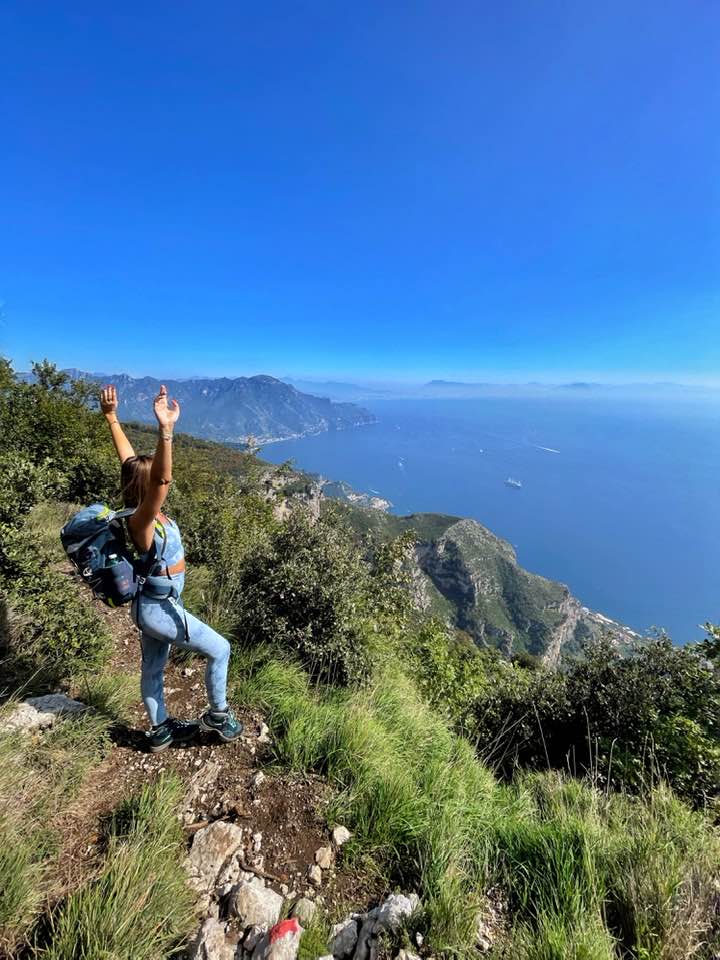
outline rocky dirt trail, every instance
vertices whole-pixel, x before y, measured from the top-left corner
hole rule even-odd
[[[61,897],[99,873],[103,860],[103,822],[121,801],[165,773],[177,774],[186,788],[180,816],[187,836],[189,882],[197,892],[201,925],[187,956],[193,960],[281,958],[296,955],[303,924],[309,924],[319,906],[331,920],[345,918],[333,929],[338,957],[369,958],[370,947],[388,926],[367,912],[374,904],[380,910],[385,892],[379,880],[361,876],[343,863],[342,845],[350,836],[342,825],[327,823],[326,809],[333,792],[321,778],[284,772],[275,767],[271,734],[260,713],[232,704],[245,729],[239,742],[226,745],[213,735],[199,732],[193,740],[153,755],[146,750],[144,730],[148,727],[139,694],[140,650],[138,634],[126,609],[112,610],[85,596],[106,622],[114,641],[109,672],[134,676],[138,684],[138,700],[127,723],[116,725],[112,732],[112,745],[106,756],[89,771],[79,793],[56,826],[62,839],[54,895]],[[166,671],[166,703],[170,714],[185,719],[197,718],[206,707],[203,661],[171,658]],[[405,899],[398,915],[397,903],[387,914],[395,925],[413,909]],[[82,701],[82,688],[65,691]],[[365,942],[359,943],[365,921]]]

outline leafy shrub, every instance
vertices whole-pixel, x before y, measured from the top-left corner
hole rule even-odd
[[[31,460],[13,451],[0,453],[0,475],[3,481],[0,491],[0,525],[12,525],[20,522],[42,497],[48,494],[52,487],[52,472],[47,464],[38,465]]]
[[[60,680],[95,669],[108,652],[110,639],[104,623],[92,607],[79,593],[67,576],[55,569],[49,557],[26,533],[24,527],[16,528],[1,526],[0,534],[0,586],[4,583],[5,618],[9,606],[14,614],[13,629],[6,627],[0,635],[0,659],[4,681],[40,691],[57,685]]]
[[[31,462],[33,472],[42,470],[44,482],[52,486],[53,494],[60,499],[87,502],[110,498],[117,489],[118,471],[112,448],[101,418],[90,409],[92,388],[80,381],[74,381],[47,362],[32,365],[36,382],[23,384],[10,376],[7,365],[0,389],[0,434],[3,438],[5,454]]]
[[[221,633],[230,635],[237,631],[238,607],[244,567],[250,556],[264,544],[278,525],[273,516],[272,505],[256,494],[243,492],[232,478],[215,476],[208,478],[186,469],[180,475],[170,506],[181,527],[187,556],[192,565],[186,600],[190,609],[206,619]]]
[[[662,776],[683,796],[701,805],[717,797],[720,791],[720,677],[703,644],[675,647],[666,637],[640,646],[631,657],[624,656],[607,640],[589,646],[584,659],[573,664],[565,673],[543,669],[529,671],[515,667],[498,673],[494,682],[479,691],[473,705],[473,721],[467,722],[482,754],[507,776],[518,767],[557,767],[580,773],[588,769],[599,779],[633,788],[645,787]]]
[[[336,516],[328,514],[316,522],[299,508],[263,543],[248,557],[238,582],[237,633],[248,643],[267,644],[296,652],[314,677],[341,685],[365,680],[370,674],[373,660],[381,656],[380,630],[386,628],[385,649],[393,647],[393,640],[403,629],[402,617],[398,615],[402,602],[396,589],[401,576],[388,553],[379,555],[371,562],[360,554],[350,532]]]

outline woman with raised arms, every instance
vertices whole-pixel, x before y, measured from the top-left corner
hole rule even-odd
[[[101,409],[107,420],[121,465],[122,497],[126,508],[134,508],[134,513],[126,519],[129,537],[141,561],[149,558],[153,549],[157,558],[162,557],[162,565],[149,576],[133,601],[132,616],[141,633],[142,659],[141,694],[152,727],[147,733],[150,751],[156,752],[192,737],[198,728],[215,733],[226,743],[235,740],[242,734],[242,726],[228,706],[226,692],[230,645],[226,639],[184,609],[180,601],[185,577],[184,551],[177,524],[161,512],[172,480],[172,454],[173,430],[181,412],[176,399],[169,403],[166,388],[163,384],[152,406],[160,428],[155,455],[136,455],[119,422],[117,391],[110,384],[101,390]],[[198,721],[188,722],[168,716],[164,701],[164,673],[171,645],[203,655],[206,660],[205,680],[209,705]]]

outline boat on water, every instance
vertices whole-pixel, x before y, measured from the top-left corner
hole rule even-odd
[[[517,489],[522,488],[522,481],[509,477],[505,480],[505,484],[510,487],[517,488]]]

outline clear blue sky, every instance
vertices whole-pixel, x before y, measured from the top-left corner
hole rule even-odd
[[[720,8],[714,0],[611,2],[331,2],[34,2],[6,0],[0,12],[0,81],[1,115],[0,348],[21,368],[45,354],[64,365],[162,375],[270,373],[352,377],[666,377],[715,381],[720,370]]]

